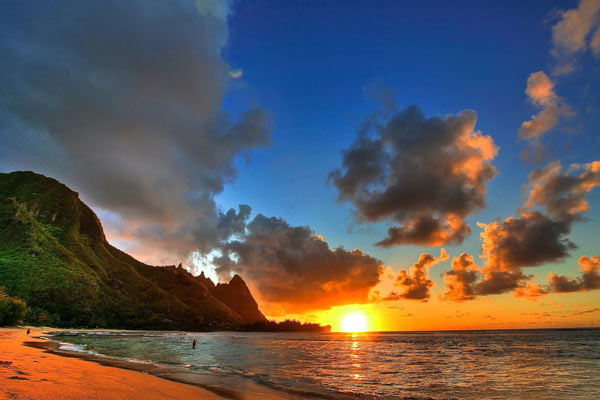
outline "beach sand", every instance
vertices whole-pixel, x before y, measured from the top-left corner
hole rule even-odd
[[[100,365],[96,363],[75,358],[63,357],[24,345],[23,342],[46,342],[32,337],[42,335],[42,330],[33,328],[29,337],[25,328],[0,328],[0,399],[33,399],[37,400],[100,399],[142,399],[146,400],[163,399],[223,399],[222,397],[195,386],[175,382],[129,370]]]

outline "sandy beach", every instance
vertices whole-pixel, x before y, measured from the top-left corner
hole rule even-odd
[[[101,365],[93,362],[51,354],[43,350],[24,345],[24,342],[45,342],[34,337],[42,334],[42,330],[33,328],[29,337],[25,328],[1,328],[0,333],[0,399],[124,399],[219,399],[223,398],[201,388],[171,381],[129,370]]]

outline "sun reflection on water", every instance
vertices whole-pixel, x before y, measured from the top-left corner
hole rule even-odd
[[[351,379],[355,381],[360,381],[365,378],[362,373],[361,358],[361,354],[363,350],[360,345],[359,334],[355,332],[351,337],[352,339],[350,347],[350,354],[349,352],[351,362],[350,375]]]

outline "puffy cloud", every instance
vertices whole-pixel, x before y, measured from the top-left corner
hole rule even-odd
[[[479,268],[474,261],[473,256],[465,252],[464,252],[458,257],[454,257],[452,261],[452,270],[444,272],[443,276],[446,283],[446,292],[443,299],[459,302],[475,299],[476,293],[474,285],[480,276]]]
[[[533,171],[529,177],[529,195],[525,207],[544,206],[547,213],[559,220],[568,221],[579,218],[582,213],[589,209],[586,199],[587,193],[600,184],[600,160],[581,165],[572,163],[570,170],[584,170],[578,175],[564,173],[559,161],[553,161],[545,169]]]
[[[456,215],[452,214],[447,216],[445,222],[429,215],[425,215],[417,216],[411,221],[403,226],[393,226],[388,229],[388,236],[382,240],[375,244],[382,247],[389,247],[399,244],[419,244],[433,246],[437,246],[454,243],[460,243],[464,238],[470,234],[471,230],[464,220]]]
[[[566,236],[570,231],[573,223],[581,218],[581,214],[589,208],[585,198],[587,193],[600,184],[600,163],[596,161],[582,165],[573,164],[568,172],[564,172],[559,162],[557,161],[549,164],[545,169],[533,171],[529,176],[528,197],[519,217],[511,217],[502,222],[498,221],[479,225],[485,230],[481,233],[483,254],[486,259],[486,269],[508,271],[530,266],[534,266],[563,259],[575,246]],[[546,213],[531,209],[537,206],[543,207]],[[580,174],[572,174],[576,169],[584,169]]]
[[[539,71],[531,74],[528,78],[526,93],[533,103],[537,105],[544,106],[552,103],[556,101],[557,96],[554,90],[554,84],[543,71]]]
[[[450,258],[445,250],[441,249],[439,258],[426,253],[422,253],[417,261],[410,270],[401,270],[396,279],[394,285],[401,288],[400,292],[394,291],[381,300],[387,301],[391,301],[403,299],[418,300],[426,301],[431,297],[429,289],[435,284],[429,279],[428,270],[434,265]]]
[[[556,293],[562,293],[600,289],[600,256],[591,256],[593,257],[583,256],[579,258],[578,262],[581,268],[581,276],[576,278],[572,278],[552,273],[549,278],[549,285],[552,291]]]
[[[544,297],[548,294],[548,290],[539,284],[533,284],[532,282],[528,282],[526,286],[522,287],[518,287],[513,293],[514,297],[524,298],[533,301],[537,301],[540,297]]]
[[[522,155],[531,157],[545,150],[539,139],[544,133],[556,126],[560,118],[570,116],[574,113],[571,108],[561,97],[557,96],[554,90],[554,84],[542,70],[529,75],[527,83],[526,93],[534,105],[540,109],[539,113],[531,117],[530,120],[523,122],[519,130],[519,137],[530,141],[530,148],[525,151]]]
[[[449,243],[461,243],[471,230],[464,220],[469,215],[485,205],[486,185],[496,172],[491,162],[498,152],[492,138],[475,130],[476,114],[472,111],[463,111],[455,115],[437,116],[426,118],[417,106],[411,106],[383,121],[374,117],[361,129],[354,143],[347,149],[343,151],[342,166],[329,175],[329,180],[338,190],[338,202],[348,201],[355,206],[355,214],[359,222],[393,221],[402,225],[390,227],[387,237],[376,244],[385,247],[400,244],[412,244],[437,246]]]
[[[550,163],[546,168],[534,171],[529,175],[528,195],[525,205],[518,217],[510,217],[503,221],[496,221],[486,224],[479,224],[482,229],[482,255],[486,260],[485,265],[482,269],[483,278],[467,288],[476,295],[498,294],[517,289],[516,296],[532,298],[542,296],[548,289],[529,283],[531,277],[523,273],[522,268],[560,261],[566,257],[571,249],[577,248],[567,237],[573,225],[588,208],[586,197],[587,193],[600,184],[600,164],[596,161],[582,165],[573,164],[568,171],[563,171],[559,162]],[[555,278],[557,285],[568,286],[564,278]],[[543,206],[544,212],[533,208]],[[581,173],[574,172],[583,169]],[[447,297],[462,297],[459,295]]]
[[[479,295],[488,295],[505,293],[521,287],[525,286],[530,277],[526,275],[519,269],[506,271],[489,268],[484,267],[482,270],[484,273],[483,279],[476,284],[476,293]]]
[[[350,251],[340,248],[333,249],[307,226],[292,226],[282,219],[259,214],[247,225],[245,234],[238,239],[223,244],[221,248],[223,255],[215,260],[219,277],[228,277],[233,273],[240,273],[254,285],[260,298],[264,301],[277,304],[288,312],[300,312],[312,309],[325,309],[333,306],[354,303],[364,303],[369,301],[369,292],[380,280],[380,276],[384,271],[381,261],[368,255],[357,249]]]
[[[572,53],[585,49],[588,36],[594,27],[598,24],[600,9],[600,0],[581,0],[579,4],[578,8],[563,12],[561,20],[552,28],[552,41],[557,51],[567,53]]]
[[[145,259],[156,247],[176,258],[184,257],[192,250],[207,251],[227,234],[213,198],[236,174],[234,162],[238,156],[269,141],[269,117],[264,110],[255,107],[234,117],[223,111],[222,103],[229,86],[229,68],[219,55],[228,38],[227,16],[230,9],[229,1],[205,0],[173,0],[112,2],[71,0],[57,4],[41,1],[22,1],[0,6],[0,25],[4,34],[0,49],[0,126],[3,132],[0,138],[1,169],[34,169],[56,177],[81,192],[85,200],[100,209],[110,210],[122,224],[113,228],[113,237],[145,245],[136,254]]]
[[[519,217],[510,217],[503,221],[497,221],[486,224],[479,224],[484,229],[481,234],[483,255],[486,259],[486,268],[507,271],[529,266],[535,266],[560,260],[567,256],[569,250],[575,248],[574,244],[566,238],[571,229],[571,221],[555,220],[538,211],[522,212]]]
[[[552,27],[552,42],[554,46],[552,52],[558,63],[554,71],[556,75],[566,74],[572,72],[575,68],[575,56],[590,47],[593,53],[598,56],[600,53],[600,28],[598,28],[600,20],[600,0],[581,0],[577,8],[566,11],[562,13],[560,21]]]
[[[572,73],[576,68],[576,58],[589,47],[594,55],[600,56],[600,0],[581,0],[577,8],[562,12],[560,20],[552,27],[552,38],[553,48],[551,52],[556,62],[552,74],[556,76]],[[532,116],[530,120],[523,122],[519,130],[519,137],[528,141],[528,145],[521,153],[522,158],[538,162],[545,156],[545,148],[540,139],[542,135],[556,126],[563,118],[573,116],[575,111],[560,97],[554,92],[554,84],[542,70],[530,75],[528,79],[526,93],[535,106],[539,109],[538,113]]]

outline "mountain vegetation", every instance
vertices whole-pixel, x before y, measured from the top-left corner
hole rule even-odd
[[[100,221],[94,212],[80,200],[78,194],[56,180],[31,172],[18,172],[0,175],[0,286],[5,288],[0,294],[0,315],[12,315],[1,320],[3,325],[22,320],[27,323],[63,327],[92,327],[134,329],[210,330],[239,329],[250,323],[266,320],[242,279],[236,276],[232,280],[232,284],[209,285],[204,277],[195,277],[180,266],[154,267],[140,262],[107,242]]]

